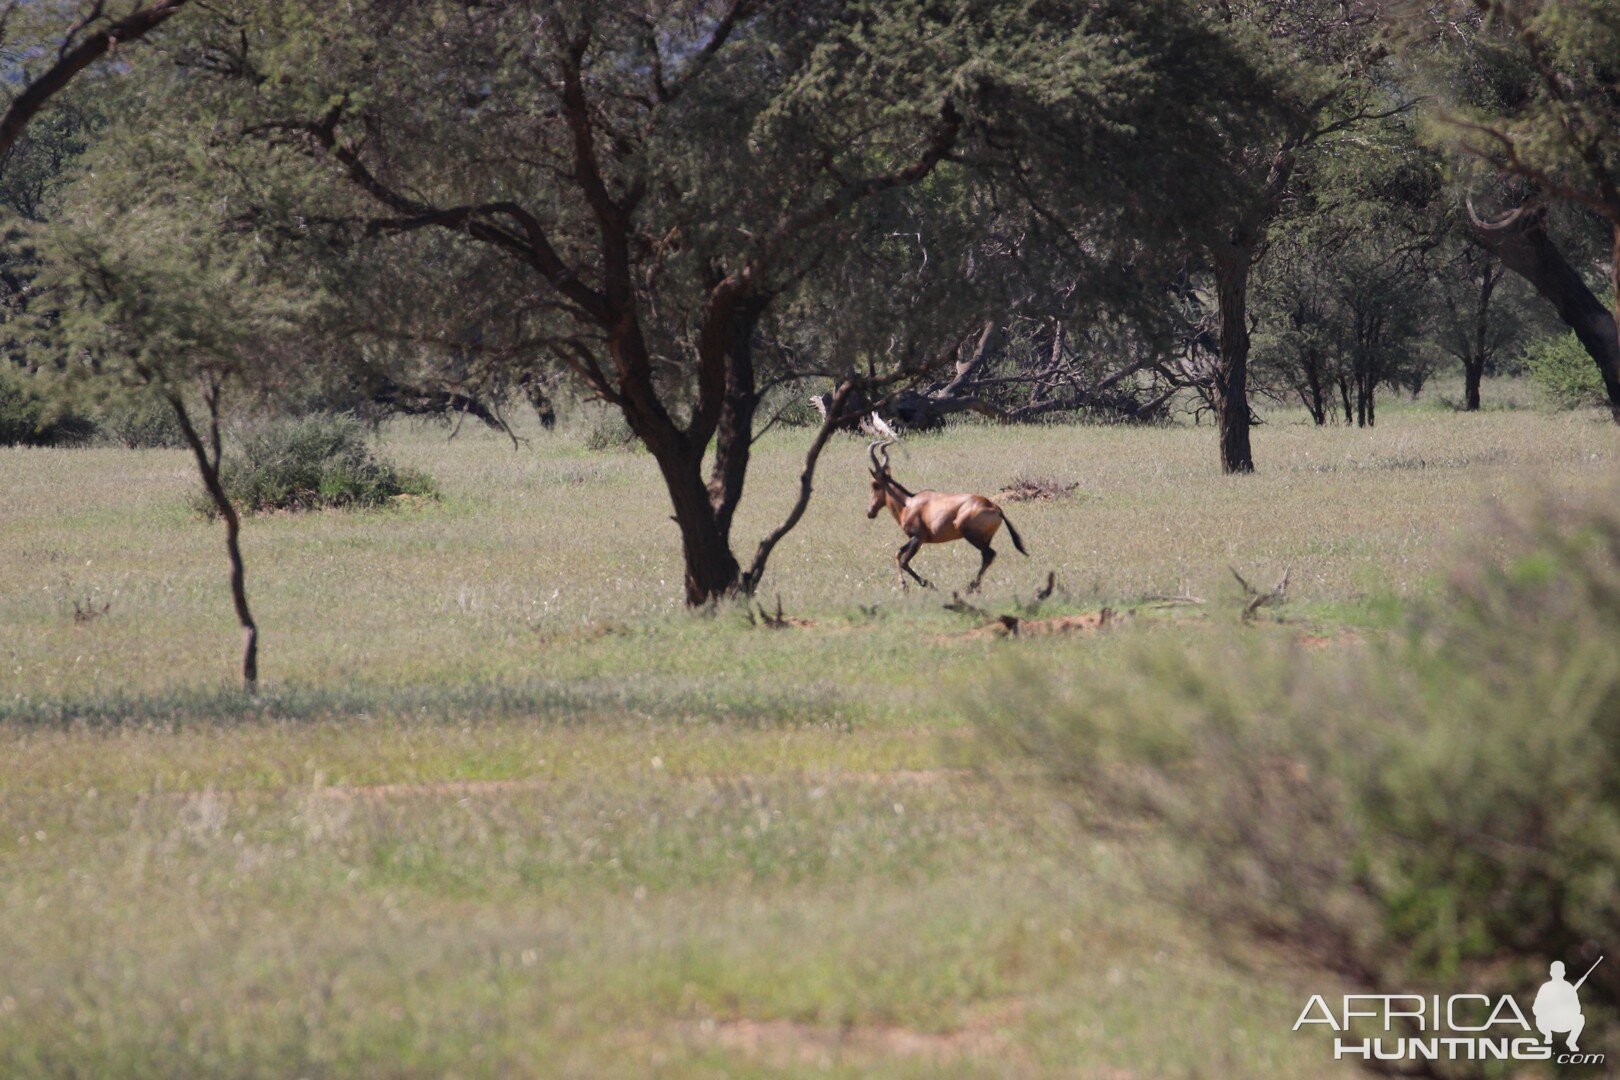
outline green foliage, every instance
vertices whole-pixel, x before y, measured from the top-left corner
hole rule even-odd
[[[109,441],[130,449],[176,449],[185,447],[184,439],[172,408],[165,403],[147,399],[136,398],[128,401],[111,402],[103,408],[97,419],[96,425],[99,435]]]
[[[75,414],[54,412],[27,376],[8,364],[0,364],[0,446],[28,445],[33,446],[69,445],[86,442],[94,434],[94,425],[89,419]]]
[[[242,511],[306,510],[381,506],[400,495],[433,497],[436,485],[426,474],[397,467],[375,456],[363,425],[352,417],[316,414],[294,420],[271,422],[245,437],[239,455],[227,456],[221,478],[231,498]],[[212,503],[200,496],[196,507],[205,514],[212,514]]]
[[[1620,796],[1611,768],[1620,752],[1620,512],[1600,503],[1583,512],[1542,509],[1522,517],[1506,516],[1492,531],[1506,556],[1466,558],[1444,597],[1392,644],[1355,650],[1341,659],[1253,642],[1206,652],[1148,650],[1107,679],[1058,684],[1023,672],[986,696],[984,728],[1000,742],[1039,762],[1085,812],[1106,821],[1148,815],[1197,858],[1200,871],[1181,883],[1189,904],[1218,921],[1289,942],[1345,976],[1371,987],[1445,986],[1463,977],[1471,990],[1523,991],[1553,958],[1574,962],[1607,940],[1620,918]],[[1598,969],[1585,993],[1590,1031],[1614,1031],[1620,973]]]
[[[55,197],[49,220],[26,231],[34,259],[30,304],[13,323],[33,367],[47,375],[51,400],[76,409],[109,416],[111,437],[125,442],[174,444],[157,415],[179,401],[196,415],[216,411],[227,392],[249,391],[264,398],[312,382],[309,372],[297,370],[299,333],[314,310],[312,298],[276,237],[229,220],[234,205],[220,185],[221,162],[209,158],[209,150],[136,131],[111,132],[85,154],[84,167]]]
[[[40,428],[42,420],[40,404],[37,399],[4,375],[0,373],[0,445],[33,445],[51,440],[42,438]]]
[[[1573,332],[1541,338],[1526,349],[1524,359],[1528,377],[1558,408],[1567,409],[1602,404],[1606,401],[1605,390],[1600,373],[1592,359]]]
[[[1612,177],[1620,160],[1620,102],[1613,93],[1620,50],[1620,11],[1605,0],[1548,3],[1543,0],[1496,0],[1458,18],[1448,5],[1413,6],[1424,46],[1408,50],[1408,58],[1418,60],[1433,81],[1436,133],[1457,151],[1460,167],[1532,180],[1554,197],[1592,206],[1613,205]]]

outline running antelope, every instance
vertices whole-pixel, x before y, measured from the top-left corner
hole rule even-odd
[[[965,539],[982,554],[981,566],[968,588],[969,592],[977,591],[985,572],[996,558],[991,542],[1000,526],[1005,523],[1014,545],[1021,554],[1028,555],[1017,532],[999,507],[988,498],[975,494],[948,494],[926,490],[913,493],[892,477],[888,452],[889,441],[878,440],[870,445],[872,499],[866,516],[873,520],[886,505],[909,539],[897,552],[900,585],[906,585],[904,574],[908,574],[925,588],[932,586],[909,565],[922,545]]]

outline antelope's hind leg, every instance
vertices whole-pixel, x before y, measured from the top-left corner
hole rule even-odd
[[[967,588],[967,592],[972,593],[978,592],[985,573],[994,561],[997,554],[987,541],[982,543],[970,540],[970,542],[981,554],[982,559],[980,568],[972,581]]]
[[[907,543],[900,548],[897,554],[897,565],[902,574],[899,579],[902,589],[906,584],[904,575],[908,574],[923,587],[928,588],[932,587],[929,581],[921,577],[910,565],[911,559],[915,556],[922,545],[921,537],[912,537]]]

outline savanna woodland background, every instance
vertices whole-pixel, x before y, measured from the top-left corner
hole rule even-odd
[[[599,0],[25,0],[4,5],[0,132],[0,1074],[6,1076],[1004,1075],[1274,1077],[1349,1075],[1320,1029],[1290,1030],[1310,993],[1533,993],[1554,958],[1576,973],[1620,945],[1620,340],[1620,7],[1607,0]],[[1024,537],[966,594],[978,557],[965,543],[925,548],[916,563],[938,590],[897,585],[893,520],[868,521],[870,440],[888,432],[901,484],[996,497]],[[1584,984],[1586,1075],[1613,1075],[1620,1050],[1620,954]],[[1440,1061],[1429,1076],[1517,1075],[1533,1066]]]

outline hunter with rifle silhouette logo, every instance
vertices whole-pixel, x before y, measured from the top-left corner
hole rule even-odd
[[[1533,1011],[1538,1029],[1543,1035],[1546,1043],[1551,1043],[1555,1032],[1568,1032],[1566,1044],[1570,1051],[1578,1051],[1577,1039],[1585,1026],[1577,991],[1604,957],[1600,956],[1582,977],[1572,985],[1564,979],[1565,965],[1560,961],[1551,962],[1549,973],[1551,978],[1540,987],[1533,1004]]]

